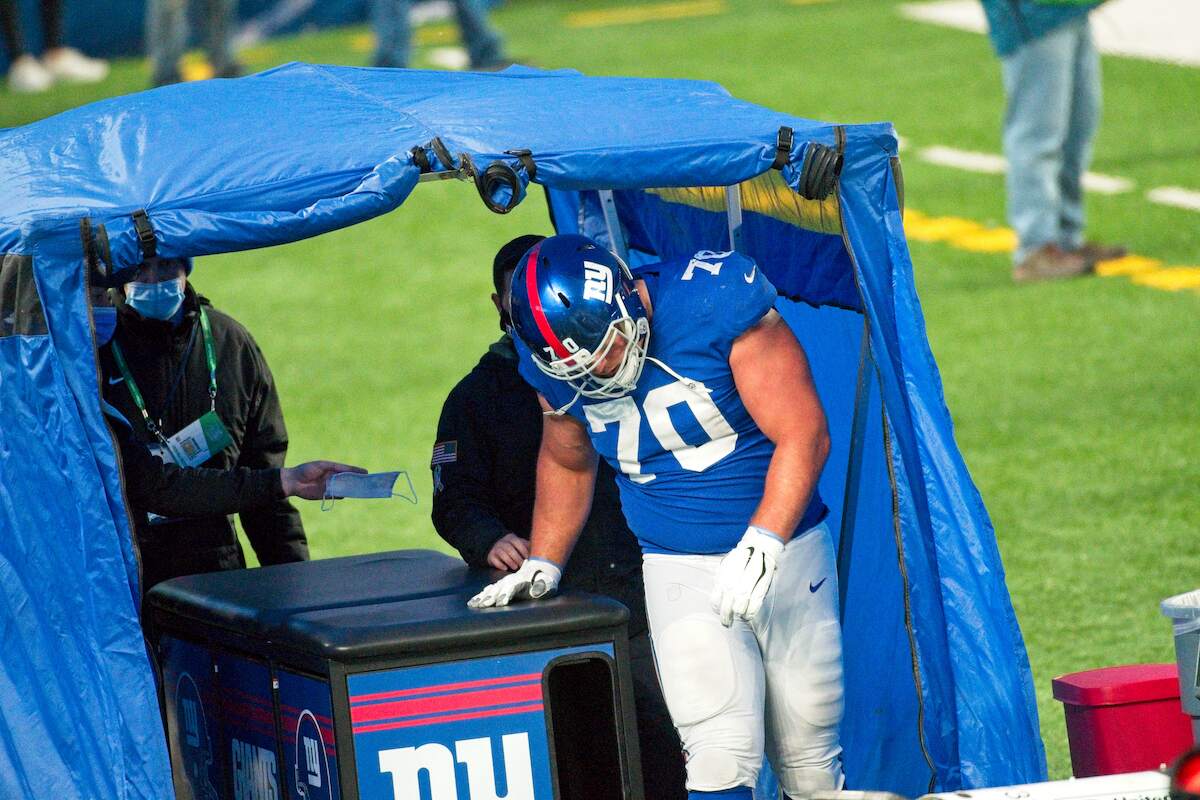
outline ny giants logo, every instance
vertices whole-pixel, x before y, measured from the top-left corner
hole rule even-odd
[[[611,304],[613,297],[613,276],[612,271],[608,266],[592,262],[584,261],[585,275],[584,299],[596,300]]]
[[[379,751],[380,772],[391,774],[395,800],[415,800],[422,797],[419,776],[422,771],[427,772],[430,790],[429,800],[535,800],[529,740],[527,732],[501,736],[507,792],[502,796],[497,793],[496,769],[493,760],[492,739],[488,737],[459,740],[454,743],[454,751],[438,742],[417,746]],[[467,794],[460,796],[455,762],[465,765],[467,777]]]

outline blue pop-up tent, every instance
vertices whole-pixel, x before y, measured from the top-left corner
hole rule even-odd
[[[498,211],[520,201],[531,182],[545,187],[557,229],[590,233],[637,262],[734,245],[756,259],[782,294],[778,305],[809,353],[834,445],[820,485],[839,539],[846,663],[845,770],[850,788],[888,789],[905,794],[1039,780],[1045,772],[1029,668],[988,516],[958,451],[924,328],[902,225],[902,188],[893,129],[885,124],[839,126],[798,119],[738,100],[710,82],[589,77],[516,68],[497,74],[448,74],[291,64],[250,78],[175,86],[93,104],[0,135],[0,631],[0,794],[6,797],[168,798],[169,772],[151,669],[137,620],[138,569],[113,441],[102,417],[87,295],[89,283],[118,280],[146,254],[194,256],[281,244],[345,227],[393,210],[424,180],[475,175],[480,193]]]

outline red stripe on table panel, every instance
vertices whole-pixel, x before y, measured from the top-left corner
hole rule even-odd
[[[466,692],[441,696],[388,702],[351,708],[351,717],[354,724],[409,717],[538,701],[542,700],[542,688],[539,682],[509,687]]]
[[[531,673],[527,674],[471,681],[429,686],[409,689],[353,696],[349,699],[352,705],[402,697],[410,697],[506,684],[527,682],[541,679],[541,673]]]
[[[399,728],[424,726],[465,720],[507,715],[538,712],[543,710],[543,703],[527,705],[510,708],[469,712],[445,715],[437,717],[358,726],[354,730],[355,734],[365,733]]]

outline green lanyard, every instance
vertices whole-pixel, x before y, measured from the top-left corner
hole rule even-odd
[[[114,340],[112,344],[112,352],[116,363],[129,390],[132,399],[142,416],[148,431],[163,444],[167,444],[167,439],[150,416],[141,393],[131,373],[118,343]],[[217,392],[216,368],[217,364],[210,323],[205,309],[202,305],[199,310],[201,328],[206,361],[209,373],[209,386],[210,410],[215,412],[215,403]]]

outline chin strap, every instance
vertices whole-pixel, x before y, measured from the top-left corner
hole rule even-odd
[[[666,372],[677,380],[690,390],[699,395],[704,396],[711,394],[712,390],[700,383],[691,379],[682,376],[662,361],[654,357],[647,356],[646,360],[653,362]]]
[[[542,412],[544,416],[556,416],[556,417],[565,415],[570,408],[577,402],[582,395],[582,391],[577,389],[573,398],[567,403],[557,409]]]

